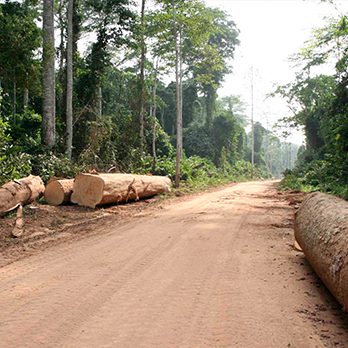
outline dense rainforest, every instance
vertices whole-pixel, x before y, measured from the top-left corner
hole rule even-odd
[[[314,36],[294,58],[296,63],[300,70],[293,82],[278,88],[277,93],[287,99],[292,114],[284,118],[284,122],[293,127],[303,128],[306,138],[306,146],[302,146],[299,150],[297,163],[294,169],[286,172],[286,176],[282,184],[285,187],[310,191],[319,190],[336,194],[348,200],[348,72],[347,68],[348,58],[348,19],[345,14],[337,18],[328,19],[327,25],[314,31]],[[318,69],[324,66],[333,70],[333,74],[318,74]]]
[[[34,0],[12,1],[0,1],[0,183],[32,173],[40,176],[46,181],[51,177],[72,177],[78,172],[91,170],[117,172],[149,173],[169,176],[179,186],[180,181],[204,185],[246,178],[279,177],[285,169],[293,169],[298,147],[282,140],[259,122],[251,125],[245,111],[246,103],[231,90],[231,96],[220,98],[218,92],[227,74],[232,73],[233,59],[239,44],[239,31],[233,19],[221,9],[208,7],[202,0],[181,1],[159,0],[154,1],[108,0]],[[325,102],[320,107],[335,108],[337,114],[344,114],[341,101],[345,98],[345,75],[341,73],[338,78],[328,77],[334,90],[330,106]],[[301,155],[303,159],[314,154],[314,146],[323,146],[324,136],[309,143],[309,150]],[[344,146],[337,134],[333,136],[337,143],[324,144],[329,147]],[[319,78],[317,88],[323,85]],[[319,121],[314,116],[315,126]],[[306,116],[299,116],[303,121]]]

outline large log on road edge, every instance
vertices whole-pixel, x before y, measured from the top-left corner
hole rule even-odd
[[[102,205],[125,202],[137,200],[144,198],[151,197],[158,194],[169,192],[171,187],[171,181],[169,178],[160,176],[153,176],[126,174],[109,174],[80,174],[75,178],[73,192],[71,199],[72,202],[84,206],[94,208],[98,205]]]
[[[348,310],[348,202],[330,195],[317,192],[309,195],[305,199],[296,214],[295,219],[295,237],[309,262],[324,283],[335,297],[343,306],[345,310]]]
[[[12,210],[16,208],[21,205],[25,205],[31,203],[43,194],[45,189],[44,183],[40,177],[31,175],[31,176],[17,180],[14,180],[7,183],[0,187],[0,213],[4,213]]]
[[[70,202],[72,192],[73,192],[74,179],[61,179],[57,180],[53,180],[48,183],[45,190],[44,197],[46,201],[48,204],[57,206],[62,204],[65,203]]]

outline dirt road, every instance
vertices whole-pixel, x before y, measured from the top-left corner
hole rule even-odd
[[[241,184],[181,201],[164,204],[162,211],[153,211],[150,215],[138,217],[122,224],[106,225],[107,233],[53,247],[41,253],[0,268],[0,347],[131,347],[185,347],[189,348],[218,347],[348,347],[347,322],[339,307],[315,276],[302,255],[292,249],[292,208],[277,195],[271,182]]]

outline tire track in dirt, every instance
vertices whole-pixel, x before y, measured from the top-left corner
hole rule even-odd
[[[109,223],[105,226],[109,232],[49,249],[39,254],[19,261],[0,269],[0,346],[5,348],[20,347],[130,347],[178,347],[182,348],[203,347],[347,347],[348,333],[341,332],[346,322],[334,311],[321,311],[330,299],[323,289],[318,288],[308,281],[297,281],[308,277],[309,267],[299,265],[302,256],[291,249],[288,244],[292,243],[291,218],[294,211],[285,202],[278,199],[271,182],[256,182],[241,184],[189,199],[177,204],[170,202],[159,212],[151,216],[132,220],[120,226]],[[315,313],[318,320],[315,324],[302,313]]]

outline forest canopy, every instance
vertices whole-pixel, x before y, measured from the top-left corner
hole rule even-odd
[[[202,0],[179,1],[159,0],[134,2],[130,0],[34,0],[12,1],[0,1],[0,182],[31,174],[39,174],[46,181],[51,177],[73,177],[77,172],[90,170],[160,174],[169,176],[179,184],[180,180],[203,183],[228,181],[253,177],[279,177],[286,168],[293,168],[296,156],[297,146],[281,140],[271,131],[256,122],[252,136],[244,101],[233,93],[229,97],[219,98],[218,91],[227,75],[233,71],[233,59],[239,44],[239,30],[230,15],[220,9],[208,7]],[[255,151],[252,157],[252,143]]]
[[[293,82],[278,88],[277,93],[287,99],[292,114],[283,120],[292,127],[304,128],[307,144],[300,149],[296,168],[288,174],[284,182],[285,186],[309,190],[320,190],[330,192],[348,199],[348,66],[348,17],[343,15],[337,18],[330,18],[324,27],[315,30],[312,39],[308,41],[302,50],[295,56],[295,60],[301,69]],[[315,68],[324,65],[332,65],[335,72],[331,75],[317,74]]]

